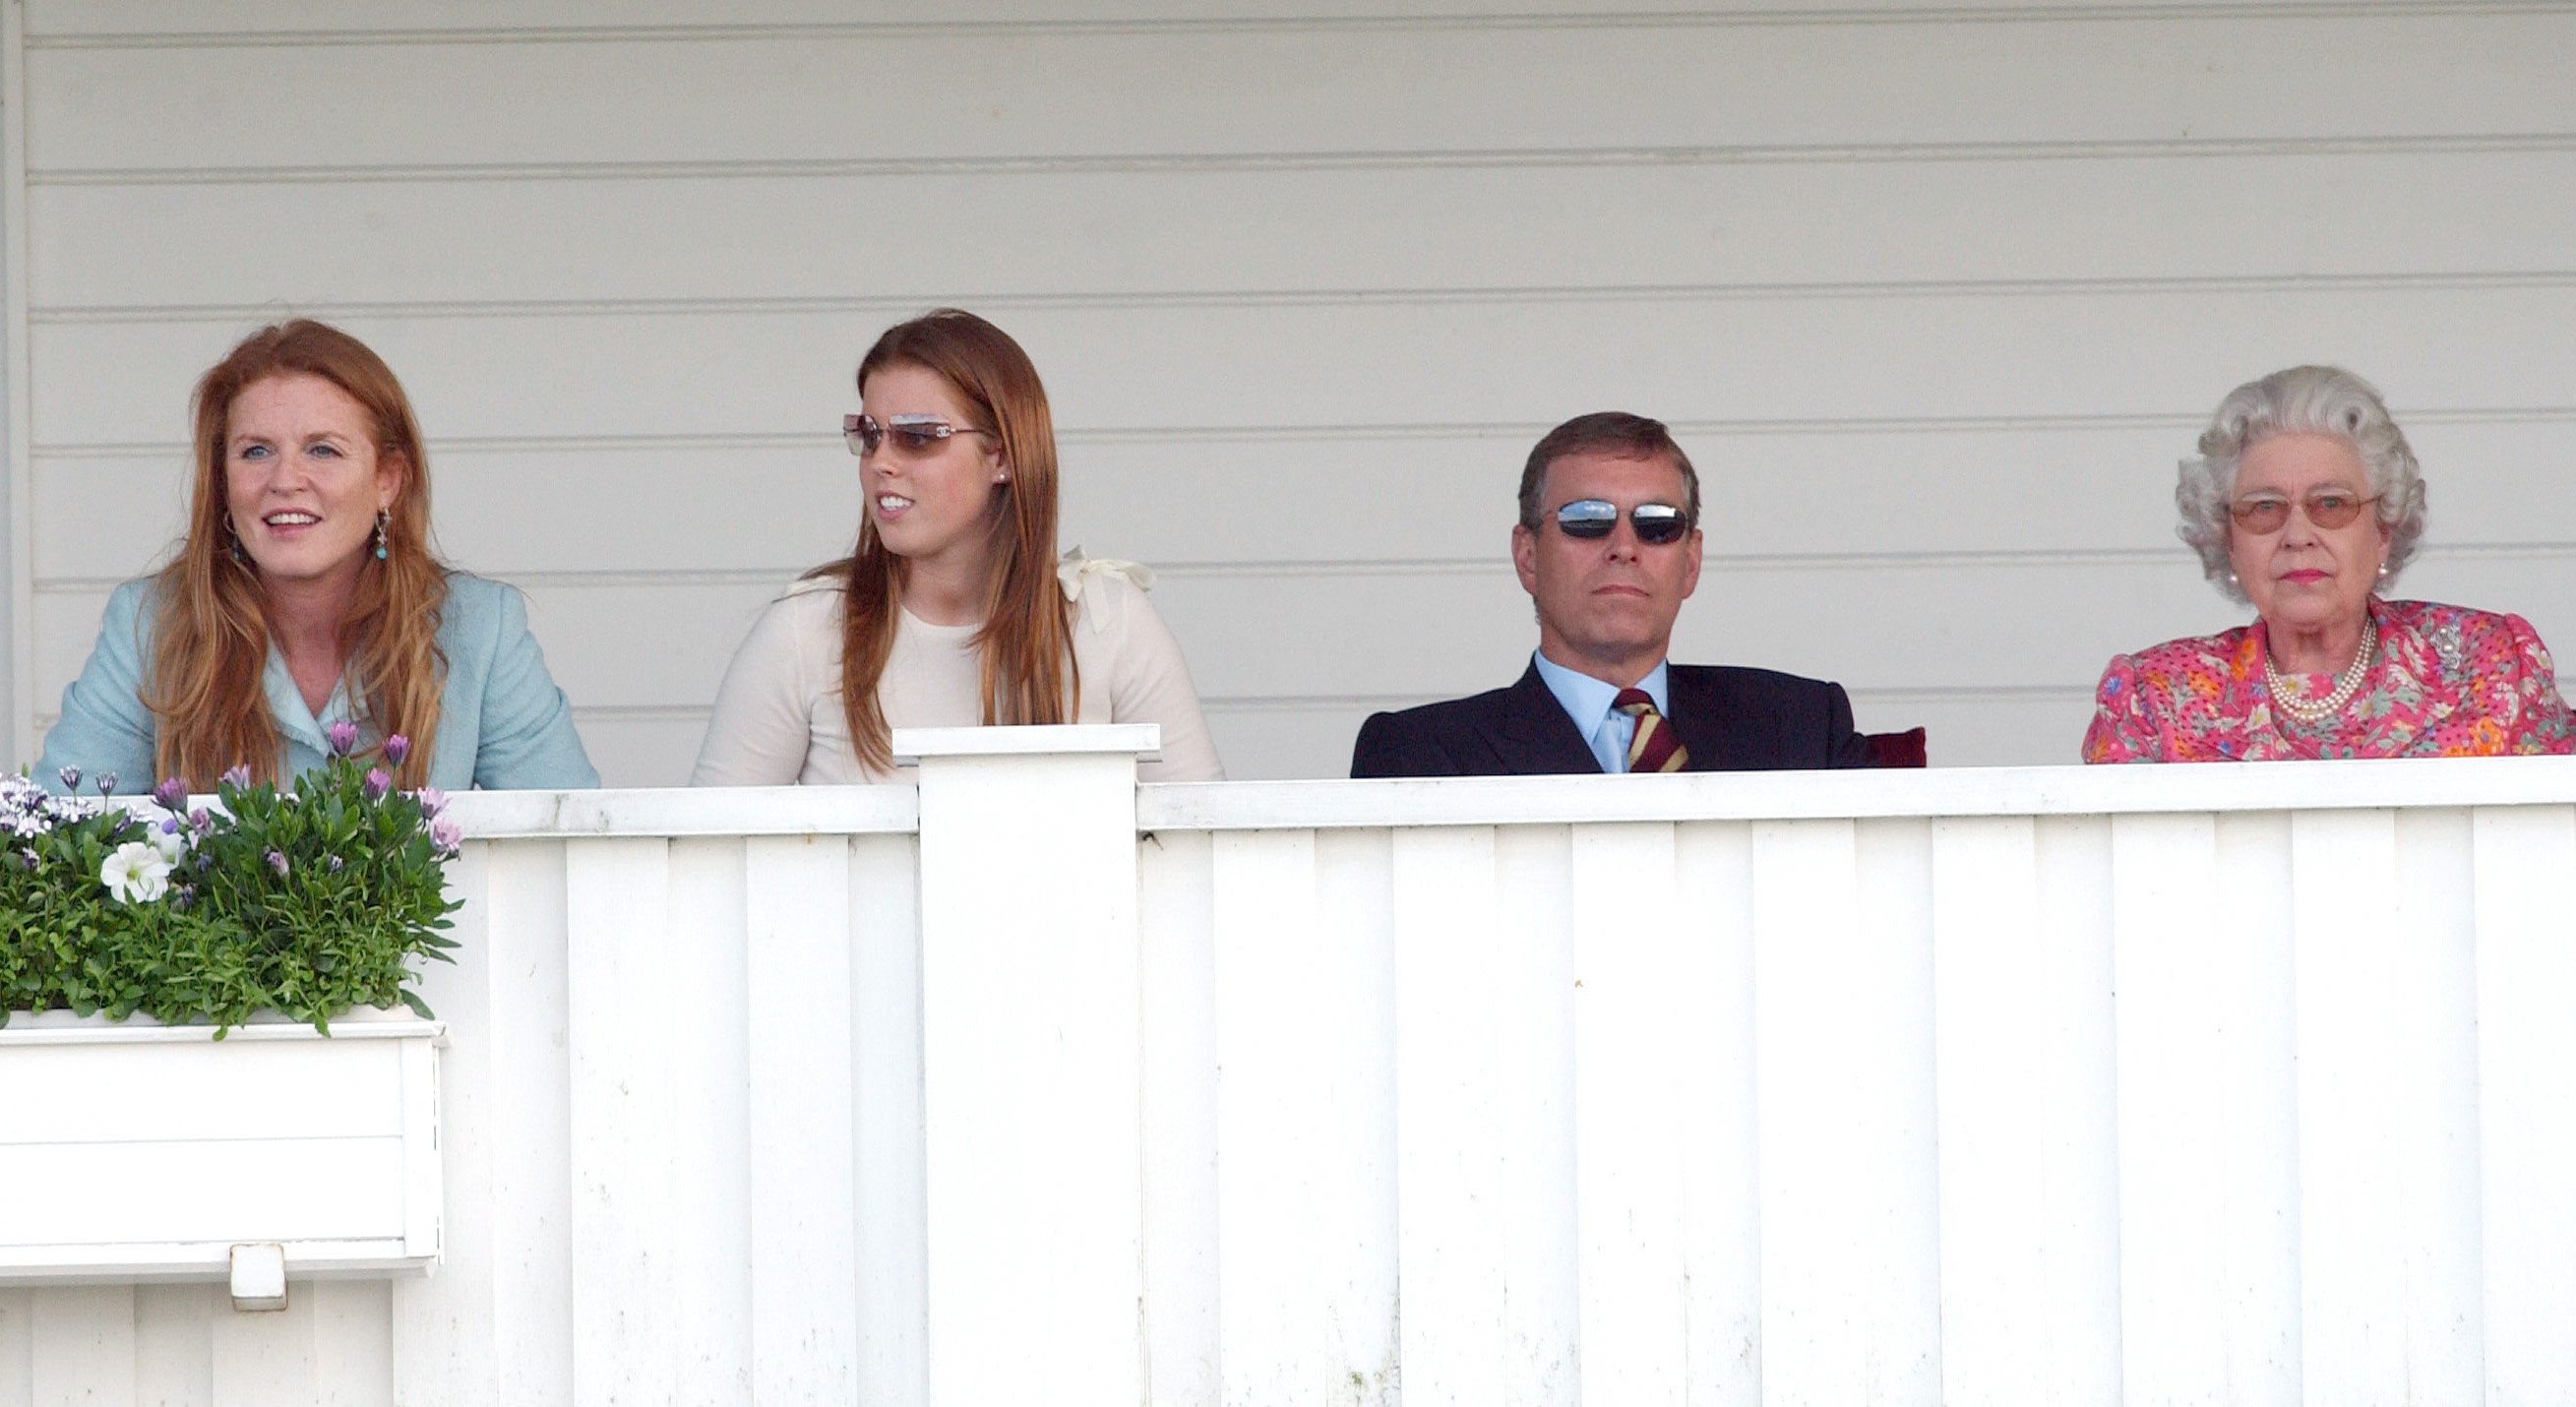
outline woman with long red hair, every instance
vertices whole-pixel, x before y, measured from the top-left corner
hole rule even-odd
[[[263,329],[242,342],[200,380],[193,400],[194,482],[186,536],[173,559],[153,577],[125,583],[111,596],[94,650],[47,737],[39,780],[69,788],[80,773],[140,792],[171,776],[202,792],[233,767],[282,784],[337,751],[376,752],[401,787],[582,788],[599,784],[526,623],[524,604],[515,589],[447,568],[430,550],[427,460],[411,405],[389,367],[354,336],[301,318]]]
[[[1223,775],[1177,644],[1143,594],[1150,577],[1137,567],[1057,553],[1057,464],[1050,412],[1037,372],[1020,346],[988,321],[944,308],[888,329],[862,359],[857,377],[862,409],[844,421],[866,499],[853,555],[810,572],[761,615],[723,680],[693,779],[700,786],[879,781],[893,774],[892,728],[1115,721],[1160,724],[1162,758],[1139,767],[1144,780],[1215,781]]]

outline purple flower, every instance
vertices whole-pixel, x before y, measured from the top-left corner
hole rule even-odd
[[[187,787],[184,779],[173,777],[162,780],[152,791],[153,801],[164,809],[175,812],[184,804],[187,796]]]
[[[445,793],[434,787],[425,787],[415,794],[424,819],[437,818],[443,811],[448,799]]]
[[[365,775],[362,782],[362,794],[369,802],[381,800],[391,788],[392,777],[383,768],[371,768]]]
[[[326,730],[326,735],[332,755],[336,757],[346,756],[354,747],[360,734],[356,723],[345,720],[331,724]]]
[[[103,798],[113,794],[118,783],[118,777],[113,771],[100,774],[92,783]]]
[[[247,788],[251,782],[251,774],[246,764],[237,764],[223,772],[220,779],[222,784],[236,788]]]
[[[67,792],[76,791],[80,784],[82,774],[79,768],[67,765],[61,768],[57,774],[63,789]]]
[[[461,825],[451,818],[441,816],[433,820],[430,826],[430,836],[435,847],[443,853],[452,855],[460,848],[462,837]]]
[[[410,744],[408,738],[404,735],[398,733],[387,737],[382,748],[382,754],[387,765],[393,767],[399,767],[407,756]]]
[[[290,866],[287,857],[274,848],[266,852],[265,861],[276,874],[281,877],[288,876]]]
[[[341,857],[335,854],[328,857],[326,861],[326,869],[328,873],[335,874],[341,873],[344,868],[344,863]]]
[[[211,832],[211,816],[207,809],[200,807],[192,810],[188,816],[189,825],[201,835]]]
[[[170,891],[169,902],[173,909],[184,910],[192,904],[195,897],[195,890],[193,886],[183,884],[175,887]]]

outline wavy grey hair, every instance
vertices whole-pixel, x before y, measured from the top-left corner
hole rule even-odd
[[[2389,535],[2386,582],[2393,582],[2416,551],[2424,527],[2426,495],[2417,460],[2375,387],[2355,374],[2337,367],[2301,366],[2282,370],[2237,387],[2225,397],[2198,442],[2199,456],[2181,460],[2175,497],[2182,519],[2177,535],[2200,555],[2206,576],[2226,595],[2241,603],[2249,599],[2229,573],[2230,514],[2241,457],[2256,443],[2280,433],[2323,433],[2352,443],[2368,473],[2377,521]]]

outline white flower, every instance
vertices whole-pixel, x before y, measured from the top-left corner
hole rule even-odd
[[[148,842],[135,841],[120,845],[102,864],[100,880],[119,901],[129,903],[158,901],[167,891],[171,864]]]
[[[147,820],[147,841],[168,864],[175,865],[186,855],[192,836],[184,818],[172,813],[152,809],[136,808]]]

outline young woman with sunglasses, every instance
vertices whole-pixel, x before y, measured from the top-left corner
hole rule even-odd
[[[2521,617],[2379,596],[2410,560],[2424,527],[2425,492],[2415,457],[2374,387],[2340,368],[2298,366],[2241,386],[2224,400],[2179,479],[2180,534],[2224,593],[2255,608],[2256,621],[2213,637],[2177,640],[2113,660],[2098,685],[2096,715],[2082,745],[2085,761],[2215,761],[2564,753],[2576,750],[2576,728],[2556,686],[2549,651]]]
[[[853,555],[810,572],[762,614],[734,659],[719,692],[692,782],[701,786],[882,781],[894,774],[890,730],[901,727],[1107,722],[1160,724],[1162,757],[1139,767],[1145,781],[1216,781],[1222,774],[1178,645],[1143,595],[1151,576],[1131,565],[1057,554],[1057,462],[1049,407],[1036,371],[1018,344],[988,321],[948,308],[889,328],[861,360],[857,377],[862,410],[844,420],[866,500]]]

